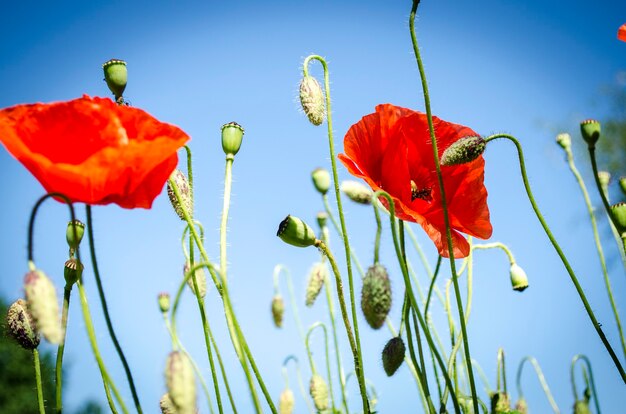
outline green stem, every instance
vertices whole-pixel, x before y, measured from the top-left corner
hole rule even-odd
[[[42,384],[41,373],[40,360],[38,351],[35,347],[32,351],[34,360],[35,373],[37,393],[38,403],[39,410],[40,414],[45,414],[45,409],[44,405]]]
[[[502,348],[498,349],[497,362],[498,370],[497,375],[497,387],[498,393],[501,389],[500,386],[502,382],[503,389],[502,387],[503,393],[507,393],[506,371],[505,362],[505,356],[504,352]]]
[[[305,346],[309,359],[313,375],[315,375],[316,371],[314,362],[310,348],[310,337],[314,329],[318,327],[322,328],[324,333],[325,351],[326,365],[328,378],[329,390],[332,407],[332,413],[336,412],[334,396],[332,382],[330,362],[328,342],[328,335],[326,326],[321,322],[315,322],[309,329],[306,336]]]
[[[72,286],[67,284],[65,284],[62,313],[62,323],[63,337],[62,342],[58,345],[55,372],[55,386],[56,408],[57,414],[62,414],[62,377],[63,375],[62,370],[65,342],[67,331],[68,315]]]
[[[289,361],[293,361],[296,367],[296,373],[298,381],[301,394],[307,406],[310,413],[312,414],[316,413],[312,406],[308,395],[305,390],[305,389],[301,374],[299,364],[297,357],[293,355],[289,355],[284,361],[282,367],[283,375],[286,381],[288,387],[288,383],[287,366]]]
[[[331,210],[329,205],[327,196],[323,194],[323,203],[326,211],[330,219],[333,226],[339,237],[343,238],[343,234]],[[352,248],[350,248],[350,252],[351,258],[355,265],[362,279],[365,275],[364,270],[357,257],[356,254]]]
[[[570,368],[570,375],[573,392],[574,392],[575,400],[578,400],[578,395],[576,387],[575,376],[575,365],[578,360],[583,360],[585,363],[589,372],[590,379],[591,385],[591,390],[593,393],[594,402],[596,409],[596,414],[601,414],[598,397],[592,370],[591,364],[588,358],[584,355],[578,354],[572,360]]]
[[[492,391],[490,387],[488,379],[483,370],[475,359],[471,361],[472,365],[476,368],[476,371],[483,384],[484,390],[487,395],[491,395]]]
[[[603,190],[598,174],[598,170],[597,165],[595,153],[595,144],[588,146],[589,153],[592,166],[593,175],[604,207],[609,218],[609,222],[610,220],[616,228],[619,228],[617,221],[613,216],[607,197],[607,196]]]
[[[432,274],[428,292],[425,305],[424,315],[426,316],[428,313],[428,311],[432,295],[433,289],[435,286],[436,279],[438,274],[439,274],[440,267],[442,260],[442,256],[439,255],[438,257],[436,266],[434,274]]]
[[[373,200],[372,205],[374,210],[376,223],[377,226],[375,239],[374,256],[374,264],[377,264],[379,262],[379,258],[380,242],[382,230],[382,225],[379,212],[378,210],[377,201]]]
[[[517,390],[519,398],[523,400],[524,396],[522,389],[521,382],[522,371],[524,366],[524,363],[528,361],[532,365],[534,369],[543,391],[547,398],[555,414],[560,414],[560,411],[553,397],[549,387],[546,381],[543,373],[541,368],[539,364],[535,358],[530,356],[525,356],[519,364],[516,378]]]
[[[274,285],[274,290],[277,294],[279,290],[279,278],[281,271],[283,271],[287,280],[288,291],[290,296],[290,300],[293,311],[294,318],[302,341],[305,341],[305,336],[304,331],[300,317],[295,296],[293,284],[291,275],[287,267],[280,264],[275,266],[273,275]]]

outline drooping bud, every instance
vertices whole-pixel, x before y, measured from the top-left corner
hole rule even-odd
[[[388,341],[384,348],[382,352],[382,359],[383,367],[385,371],[388,376],[392,376],[397,370],[401,365],[404,360],[405,355],[406,351],[405,345],[401,337],[398,336],[393,338]]]
[[[162,414],[177,414],[177,412],[176,408],[174,404],[170,398],[168,393],[165,393],[161,398],[159,403],[161,411]]]
[[[579,400],[577,401],[576,401],[573,408],[574,414],[591,414],[591,410],[590,410],[588,402],[584,400]]]
[[[587,143],[589,147],[593,148],[600,137],[601,127],[600,123],[597,120],[589,119],[581,122],[580,127],[582,136]]]
[[[178,414],[195,414],[196,408],[196,387],[193,369],[189,358],[182,351],[174,351],[169,354],[167,359],[165,372],[166,384],[169,396]]]
[[[373,193],[371,189],[356,181],[347,180],[342,182],[340,187],[341,191],[353,201],[362,204],[371,204]]]
[[[174,182],[178,188],[182,203],[182,205],[176,197],[175,193],[168,179],[167,186],[167,194],[173,208],[176,213],[181,220],[186,221],[183,212],[183,205],[189,216],[189,217],[193,217],[193,201],[191,188],[187,179],[183,172],[176,168],[170,177]]]
[[[567,150],[571,148],[571,138],[570,134],[566,133],[561,133],[556,136],[556,143],[564,149]]]
[[[274,324],[277,328],[281,328],[282,326],[285,308],[284,300],[281,295],[277,294],[272,298],[271,308],[272,316]]]
[[[27,273],[24,278],[24,285],[25,295],[28,306],[28,310],[32,316],[39,331],[43,335],[45,339],[54,344],[60,344],[63,339],[63,331],[60,319],[59,308],[55,288],[50,279],[41,270],[35,270]]]
[[[526,274],[524,270],[520,266],[515,263],[513,263],[510,268],[510,278],[513,290],[521,292],[524,291],[528,286],[528,279]]]
[[[83,270],[84,270],[84,265],[77,260],[77,259],[73,257],[65,262],[64,269],[64,278],[66,282],[66,286],[71,286],[75,283],[81,279]]]
[[[330,173],[326,169],[320,168],[316,168],[311,174],[312,180],[315,187],[320,194],[325,195],[330,187],[331,180],[330,177]]]
[[[158,294],[158,304],[159,308],[162,313],[166,313],[169,311],[170,307],[170,297],[169,293],[165,292],[163,292]]]
[[[369,268],[363,280],[361,295],[361,307],[366,320],[373,329],[379,329],[383,324],[390,310],[392,302],[392,296],[390,280],[385,267],[379,264],[376,264]]]
[[[125,61],[117,59],[111,59],[102,65],[106,82],[108,87],[118,101],[122,96],[127,84],[127,69]]]
[[[9,307],[6,318],[7,324],[7,331],[24,349],[31,350],[36,349],[40,342],[40,337],[36,327],[35,322],[32,316],[28,311],[27,304],[24,299],[18,299]]]
[[[299,92],[300,100],[303,111],[307,116],[309,120],[313,125],[318,126],[322,124],[325,116],[324,97],[321,87],[317,80],[313,77],[309,76],[304,76],[300,84]]]
[[[69,247],[73,250],[77,249],[83,237],[85,225],[79,220],[69,221],[66,231],[66,240]]]
[[[286,243],[290,244],[297,247],[306,247],[314,245],[317,240],[314,232],[311,227],[300,219],[289,214],[280,224],[277,232],[277,236]]]
[[[279,414],[292,414],[295,404],[295,398],[293,392],[288,388],[282,391],[279,401]]]
[[[200,297],[203,298],[206,296],[207,290],[207,281],[204,269],[202,267],[195,269],[195,277]],[[195,295],[197,294],[195,289],[194,284],[193,276],[190,276],[187,280],[187,284]],[[184,264],[183,273],[185,277],[190,270],[189,262]]]
[[[623,194],[626,195],[626,177],[620,177],[619,182],[619,186]]]
[[[329,397],[329,393],[328,386],[324,379],[318,374],[314,374],[310,381],[310,394],[313,400],[315,406],[318,411],[325,411],[328,407]]]
[[[325,263],[319,262],[314,264],[309,273],[308,277],[308,281],[306,291],[305,303],[307,307],[311,307],[320,293],[325,281],[328,274],[328,269]]]
[[[225,124],[221,127],[222,143],[223,150],[226,155],[236,155],[239,150],[241,146],[244,133],[244,129],[240,125],[235,122],[232,122]]]
[[[327,222],[328,216],[326,212],[318,212],[317,216],[316,217],[318,225],[321,229],[325,227]]]
[[[605,171],[598,171],[598,182],[599,180],[601,186],[605,192],[608,187],[610,183],[611,178],[611,174],[609,172]]]
[[[520,414],[528,414],[528,406],[526,401],[524,398],[520,398],[516,403],[515,406],[515,410]]]
[[[486,142],[482,137],[474,136],[468,136],[470,137],[465,137],[458,140],[448,147],[443,153],[441,157],[441,165],[446,166],[456,165],[468,163],[473,161],[481,155],[482,155],[486,147]]]
[[[610,207],[611,214],[614,219],[617,229],[620,234],[626,233],[626,203],[621,202],[616,204],[615,204]]]
[[[491,412],[495,414],[504,414],[509,413],[511,409],[510,406],[510,399],[508,394],[504,392],[494,392],[491,396]]]

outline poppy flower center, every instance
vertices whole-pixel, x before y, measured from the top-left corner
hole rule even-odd
[[[416,181],[410,180],[411,188],[411,201],[414,201],[416,199],[420,199],[430,203],[432,200],[432,187],[424,187],[420,188],[415,182]]]

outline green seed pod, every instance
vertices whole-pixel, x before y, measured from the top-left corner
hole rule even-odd
[[[515,263],[513,263],[510,268],[510,278],[513,290],[521,292],[524,291],[528,286],[528,279],[526,274],[524,270],[520,266]]]
[[[272,298],[271,308],[272,316],[274,323],[277,328],[281,328],[282,326],[285,308],[284,300],[281,295],[277,294]]]
[[[557,135],[556,140],[557,144],[563,148],[563,149],[567,150],[571,148],[571,138],[570,134],[566,133],[561,133]]]
[[[624,195],[626,195],[626,177],[621,177],[619,180],[619,185],[621,190]]]
[[[77,260],[78,259],[72,257],[65,262],[64,269],[64,278],[66,282],[66,286],[71,286],[75,283],[81,279],[83,270],[84,270],[84,265]]]
[[[66,240],[68,245],[72,250],[76,250],[79,246],[84,234],[84,230],[85,226],[80,220],[69,221],[66,231]]]
[[[614,218],[617,229],[620,234],[626,233],[626,203],[622,202],[610,206],[611,216]]]
[[[295,398],[293,393],[288,387],[280,394],[279,405],[279,414],[292,414],[294,409],[295,403]]]
[[[491,396],[491,412],[495,414],[502,414],[509,413],[511,409],[510,406],[510,399],[507,393],[503,392],[494,392]]]
[[[222,144],[223,150],[226,155],[236,155],[239,150],[241,146],[244,133],[244,129],[240,125],[235,122],[229,122],[231,123],[224,124],[221,129],[222,139]]]
[[[161,411],[162,414],[177,414],[177,412],[176,408],[174,404],[170,398],[168,393],[165,393],[161,398],[159,403]]]
[[[361,307],[366,320],[373,329],[379,329],[383,324],[390,310],[392,302],[392,295],[390,281],[385,267],[379,264],[377,264],[369,268],[363,280],[361,295]]]
[[[309,273],[308,277],[308,281],[306,290],[306,294],[305,303],[307,307],[311,307],[320,293],[325,281],[328,274],[328,269],[325,263],[319,262],[314,264]]]
[[[528,408],[526,400],[524,398],[521,398],[516,402],[515,406],[515,410],[520,414],[528,414]]]
[[[49,343],[60,344],[63,339],[63,330],[61,325],[59,309],[55,287],[48,277],[41,270],[34,270],[26,274],[24,278],[24,289],[29,312],[32,316],[39,331]]]
[[[280,224],[277,232],[277,236],[287,243],[297,247],[306,247],[314,245],[317,241],[315,234],[311,227],[298,218],[290,215],[288,215]]]
[[[320,168],[316,168],[311,174],[312,180],[314,185],[316,189],[320,194],[325,195],[328,191],[330,187],[331,182],[330,173],[326,169]]]
[[[594,148],[596,143],[600,137],[601,127],[600,123],[597,120],[590,119],[582,121],[580,125],[581,130],[581,134],[583,138],[587,143],[589,147]]]
[[[382,352],[382,359],[383,367],[386,373],[389,377],[393,375],[402,364],[404,360],[406,349],[402,338],[398,336],[393,338],[388,341],[384,348]]]
[[[591,410],[590,409],[587,401],[583,400],[580,400],[575,402],[573,409],[574,414],[591,414]]]
[[[127,71],[126,62],[118,59],[111,59],[102,65],[106,82],[108,87],[118,101],[122,96],[127,84]]]
[[[33,317],[28,311],[26,301],[23,299],[18,299],[9,307],[6,318],[7,324],[7,331],[18,343],[23,349],[32,350],[37,348],[40,342],[40,337],[35,324]]]
[[[472,136],[468,136],[460,139],[449,146],[443,153],[441,157],[441,165],[446,166],[456,165],[468,163],[473,161],[481,155],[482,155],[486,147],[486,142],[482,137]]]
[[[169,354],[167,360],[165,374],[167,388],[169,396],[178,414],[195,414],[196,410],[196,389],[195,378],[192,365],[188,357],[182,351],[174,351]]]
[[[174,182],[178,188],[182,203],[190,218],[193,218],[193,199],[190,185],[185,175],[179,169],[175,169],[170,177]],[[178,200],[168,179],[167,188],[167,194],[173,208],[176,213],[181,220],[185,221],[185,219],[181,205]]]
[[[303,111],[307,116],[309,120],[313,125],[318,126],[322,124],[325,116],[324,97],[320,84],[314,77],[306,76],[301,81],[299,91],[300,100]]]
[[[342,182],[340,187],[341,191],[353,201],[362,204],[371,204],[373,195],[373,191],[359,182],[348,180]]]
[[[318,212],[318,213],[316,217],[319,228],[322,229],[327,226],[326,225],[328,217],[327,213],[325,212]]]
[[[166,313],[169,311],[170,307],[170,297],[169,293],[165,292],[163,292],[158,295],[158,304],[159,308],[162,313]]]
[[[205,297],[207,292],[207,281],[205,273],[203,268],[197,268],[195,271],[196,284],[197,284],[201,299]],[[188,285],[194,294],[196,296],[196,291],[194,285],[193,277],[189,277],[187,280]],[[190,269],[189,263],[185,263],[183,270],[184,277],[186,276]]]
[[[323,411],[327,409],[329,404],[329,393],[328,386],[324,379],[318,374],[314,374],[310,381],[310,394],[313,400],[315,406],[318,411]]]

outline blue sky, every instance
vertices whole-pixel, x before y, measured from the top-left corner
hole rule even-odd
[[[7,3],[0,19],[0,81],[3,86],[0,107],[24,103],[66,100],[86,94],[109,97],[100,64],[113,57],[128,61],[127,100],[162,120],[176,124],[190,134],[195,163],[197,216],[207,230],[207,249],[217,259],[224,162],[219,127],[234,120],[246,128],[243,146],[235,161],[229,241],[230,284],[235,308],[272,394],[276,400],[284,384],[279,369],[285,356],[295,353],[304,365],[306,358],[289,312],[284,330],[273,329],[269,312],[274,264],[283,263],[291,270],[297,292],[303,296],[306,273],[318,256],[314,249],[294,249],[274,237],[278,223],[290,212],[311,222],[322,206],[308,176],[315,167],[330,167],[325,127],[312,127],[300,112],[296,98],[303,59],[312,52],[329,60],[335,139],[338,152],[346,130],[380,103],[388,102],[420,110],[423,100],[408,31],[409,2],[333,1],[307,2],[117,2]],[[601,88],[613,84],[626,68],[626,44],[616,40],[617,28],[626,21],[626,4],[605,1],[592,7],[586,2],[533,1],[519,2],[484,0],[471,2],[422,2],[416,24],[430,87],[433,112],[443,119],[468,126],[484,135],[503,131],[517,136],[523,144],[531,181],[538,202],[573,265],[612,344],[619,350],[619,339],[612,318],[582,197],[553,139],[557,130],[576,130],[581,119],[602,118],[606,109],[598,100]],[[530,278],[530,288],[522,294],[510,291],[507,262],[501,252],[476,252],[474,299],[469,329],[471,355],[481,364],[494,386],[497,348],[507,351],[509,386],[514,397],[515,370],[521,357],[532,354],[539,360],[562,412],[573,404],[568,378],[569,360],[580,352],[591,357],[604,412],[617,412],[624,386],[589,321],[564,269],[535,218],[525,196],[513,146],[495,141],[486,151],[486,183],[494,232],[491,240],[507,243]],[[170,344],[156,305],[157,293],[176,290],[183,262],[179,240],[183,227],[163,194],[151,210],[128,211],[115,206],[94,207],[95,233],[100,265],[113,320],[134,372],[145,412],[153,412],[164,389],[162,370]],[[5,195],[0,222],[2,229],[0,294],[12,301],[22,295],[22,275],[26,270],[26,231],[30,209],[44,189],[4,149],[0,153],[1,189]],[[419,404],[412,378],[405,367],[388,379],[379,364],[379,354],[390,334],[362,328],[366,374],[377,385],[380,412],[412,412]],[[66,355],[68,370],[67,406],[74,407],[87,397],[104,401],[99,375],[84,332],[77,296],[73,297]],[[49,204],[40,212],[36,230],[36,262],[61,287],[66,250],[64,237],[67,213],[61,204]],[[225,329],[221,307],[214,291],[207,296],[209,316],[244,412],[250,401]],[[362,263],[371,260],[374,232],[373,214],[369,208],[347,204],[347,226]],[[89,265],[84,277],[104,357],[129,403],[130,396],[103,322]],[[208,375],[199,318],[189,294],[178,318],[182,339]],[[624,308],[625,274],[603,217],[599,220],[619,309]],[[400,274],[386,229],[382,254],[390,270],[395,294],[392,315],[398,324],[402,292]],[[531,410],[545,413],[550,409],[535,380],[526,373],[524,383]],[[307,326],[327,315],[320,305],[300,312]],[[435,250],[419,228],[414,229],[434,266]],[[359,407],[358,388],[351,382],[351,408]],[[585,153],[576,159],[591,185]],[[322,365],[322,343],[315,343],[317,364]],[[449,273],[446,265],[439,284],[442,288]],[[440,308],[435,308],[436,321],[444,323]],[[312,65],[312,73],[321,78],[321,68]],[[347,345],[342,350],[344,361],[350,360]],[[306,412],[300,398],[295,412]],[[337,257],[342,254],[335,236]],[[340,179],[350,178],[341,168]],[[424,275],[414,254],[415,267]]]

